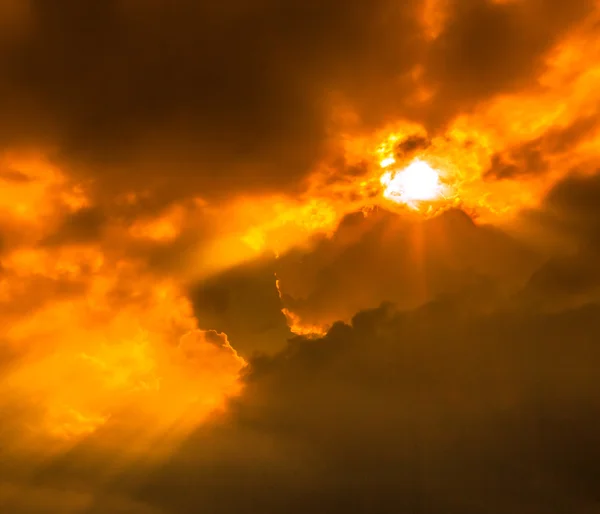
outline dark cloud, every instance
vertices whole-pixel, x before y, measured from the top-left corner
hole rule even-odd
[[[600,169],[595,174],[587,175],[574,173],[554,186],[547,196],[545,206],[553,215],[562,220],[583,238],[593,238],[598,232],[600,217],[600,205],[598,201],[600,197]]]
[[[541,136],[521,144],[504,152],[500,152],[493,155],[490,168],[484,174],[485,179],[500,180],[539,175],[547,172],[550,168],[550,160],[556,156],[573,150],[577,144],[594,135],[600,120],[597,114],[596,115],[579,118],[564,128],[551,128]]]
[[[543,204],[539,210],[527,213],[526,219],[533,222],[547,232],[557,234],[567,242],[566,249],[558,255],[553,255],[533,274],[524,294],[528,301],[534,301],[538,304],[563,308],[567,305],[579,304],[588,301],[594,301],[600,298],[600,277],[597,264],[600,257],[600,172],[590,175],[574,173],[556,184],[549,192]]]
[[[10,169],[4,169],[0,168],[0,179],[8,182],[25,183],[30,181],[30,178],[26,175],[18,171]]]
[[[244,396],[234,404],[227,421],[197,433],[165,469],[160,470],[143,489],[143,499],[174,513],[193,512],[198,504],[207,512],[233,512],[246,507],[263,512],[380,512],[417,511],[426,513],[469,512],[582,512],[598,500],[598,436],[594,427],[599,418],[595,371],[600,355],[592,333],[598,336],[597,305],[555,315],[504,313],[471,316],[455,300],[400,314],[386,307],[356,315],[351,326],[336,324],[325,338],[313,341],[297,338],[278,356],[253,360]]]
[[[569,28],[588,12],[590,0],[492,3],[481,0],[449,3],[447,24],[439,38],[429,45],[424,38],[420,23],[422,3],[416,0],[396,3],[386,0],[328,0],[319,3],[233,0],[215,6],[186,0],[171,1],[112,0],[98,4],[68,0],[53,2],[30,0],[28,9],[19,11],[20,35],[0,41],[0,57],[3,69],[0,91],[2,117],[0,140],[5,147],[39,145],[55,149],[52,157],[78,176],[94,176],[96,186],[110,190],[160,188],[160,194],[171,197],[196,191],[206,196],[234,191],[298,187],[300,179],[322,154],[330,125],[331,92],[355,109],[369,127],[404,116],[419,120],[448,119],[476,101],[521,84],[535,73],[546,50]],[[418,64],[425,68],[425,82],[438,92],[430,102],[417,107],[411,97],[416,87],[412,73]]]
[[[406,138],[398,144],[395,148],[396,153],[403,157],[410,155],[416,151],[426,149],[431,143],[429,139],[425,137],[417,135],[413,135]]]
[[[448,276],[462,287],[429,289],[438,298],[412,310],[399,310],[390,304],[357,313],[348,324],[336,322],[322,339],[295,337],[280,351],[252,356],[243,377],[245,388],[241,396],[231,400],[228,409],[197,429],[166,462],[157,465],[139,459],[114,471],[113,452],[120,452],[122,441],[136,438],[134,433],[121,434],[119,423],[105,426],[57,459],[42,464],[31,482],[36,489],[82,491],[93,500],[74,512],[99,512],[115,498],[146,512],[193,513],[201,507],[204,512],[320,512],[527,513],[593,512],[598,502],[600,445],[596,428],[600,418],[597,368],[600,361],[600,305],[587,302],[549,312],[542,303],[528,303],[524,294],[535,288],[548,296],[565,297],[565,289],[586,287],[578,274],[578,260],[541,266],[519,294],[486,304],[510,280],[520,283],[538,257],[497,229],[478,225],[460,210],[452,212],[418,224],[384,211],[366,218],[360,213],[345,218],[330,242],[324,241],[310,252],[294,251],[277,259],[276,266],[287,267],[291,288],[306,282],[309,290],[315,277],[340,289],[319,307],[334,313],[358,304],[351,297],[374,282],[379,298],[384,297],[383,283],[393,292],[414,272],[402,256],[415,250],[410,230],[419,229],[423,260],[430,277]],[[265,260],[235,269],[197,285],[192,294],[200,322],[213,323],[252,340],[280,316],[280,303],[273,285],[273,262]],[[589,235],[584,220],[594,214],[593,189],[598,177],[572,176],[555,187],[547,197],[543,212],[561,220],[579,220],[577,235],[583,243]],[[474,283],[462,269],[474,270],[488,279]],[[13,511],[18,513],[23,501],[13,501]],[[291,265],[298,266],[294,285]]]
[[[585,298],[592,294],[598,294],[600,286],[600,272],[595,263],[599,255],[584,253],[583,252],[571,257],[552,258],[533,274],[529,285],[532,289],[546,297],[565,299],[577,295],[581,295]]]
[[[315,237],[310,248],[296,248],[275,259],[259,258],[189,285],[189,297],[153,286],[167,274],[175,283],[222,241],[232,235],[216,215],[177,201],[182,194],[207,196],[295,187],[321,154],[328,136],[331,95],[356,108],[367,128],[405,116],[425,123],[430,132],[483,99],[533,83],[548,50],[589,11],[592,0],[450,1],[439,39],[426,43],[419,24],[422,1],[327,0],[320,2],[111,0],[93,3],[76,0],[1,2],[0,29],[0,110],[0,144],[5,148],[47,145],[71,176],[89,178],[103,192],[157,189],[158,193],[118,206],[117,196],[93,196],[92,208],[52,214],[52,233],[30,252],[58,262],[51,273],[0,267],[0,379],[9,394],[0,401],[0,510],[10,512],[134,512],[157,514],[263,512],[477,514],[589,514],[599,507],[600,337],[600,175],[574,174],[553,187],[539,209],[523,217],[549,232],[568,237],[576,251],[545,259],[528,245],[455,209],[424,221],[380,210],[346,215],[331,238]],[[545,173],[555,158],[571,151],[597,128],[597,117],[590,116],[494,155],[490,178]],[[212,395],[211,377],[236,379],[237,365],[222,370],[200,343],[226,348],[227,339],[250,362],[243,375],[244,391],[205,423],[179,441],[179,397]],[[110,385],[107,422],[93,425],[97,391],[78,390],[70,368],[63,383],[59,359],[77,358],[87,347],[107,350],[96,359]],[[107,305],[83,320],[71,319],[80,310],[68,308],[47,337],[32,315],[53,302],[80,299],[93,308],[92,290]],[[75,262],[73,276],[57,273],[73,244],[98,243],[105,261],[94,282],[94,264]],[[69,410],[64,422],[91,428],[67,443],[51,440],[41,423],[55,406]],[[291,337],[281,307],[289,308],[305,322],[332,325],[323,338]],[[165,239],[137,229],[172,215],[177,225]],[[19,226],[3,221],[1,238],[12,251],[22,240]],[[428,139],[411,135],[395,148],[402,155],[428,147]],[[434,89],[429,102],[414,102],[415,80]],[[73,412],[60,402],[71,393],[92,409]],[[0,181],[24,182],[20,174],[2,168]],[[13,367],[24,371],[21,391],[13,391]],[[158,391],[145,382],[156,358]],[[347,168],[354,178],[368,170],[368,163]],[[52,355],[47,364],[26,368],[39,355]],[[229,255],[217,255],[215,269],[227,268]],[[182,355],[190,369],[170,368]],[[187,391],[188,372],[198,390]]]
[[[193,235],[188,232],[184,232],[174,239],[165,241],[147,240],[128,240],[115,253],[141,262],[157,276],[165,276],[187,271],[194,265],[194,257],[199,248],[206,243],[201,230]]]
[[[416,306],[442,294],[469,290],[476,297],[483,291],[488,291],[490,283],[501,283],[502,294],[519,289],[539,263],[539,258],[528,248],[501,231],[490,226],[477,225],[464,211],[452,210],[430,220],[408,220],[402,216],[379,210],[365,218],[362,213],[353,214],[345,218],[332,239],[325,239],[309,252],[293,252],[280,258],[276,264],[285,306],[298,313],[307,321],[321,323],[341,319],[347,320],[357,311],[375,306],[385,299],[405,308]]]
[[[115,497],[139,506],[141,512],[193,513],[201,507],[207,513],[248,511],[274,512],[382,512],[414,511],[426,513],[534,512],[538,513],[593,512],[598,500],[598,436],[596,428],[600,415],[596,373],[600,355],[598,344],[600,306],[593,305],[551,314],[514,308],[486,314],[469,309],[469,300],[457,295],[411,311],[398,311],[390,305],[356,314],[351,324],[336,323],[325,337],[318,339],[295,338],[277,355],[253,357],[244,377],[246,387],[242,396],[231,402],[228,412],[198,429],[164,465],[150,466],[143,460],[121,467],[115,477],[112,452],[120,449],[101,443],[111,431],[104,428],[53,462],[44,463],[31,484],[37,489],[81,492],[93,498],[92,503],[73,512],[98,512]],[[11,504],[17,514],[24,500]]]
[[[194,286],[190,294],[194,307],[194,311],[200,327],[209,327],[227,334],[238,352],[245,357],[257,351],[272,352],[280,349],[284,341],[291,335],[287,326],[285,318],[281,311],[282,305],[275,285],[275,261],[262,259],[256,262],[251,262],[214,276]]]
[[[309,249],[293,249],[275,260],[262,258],[233,268],[194,285],[190,292],[196,316],[201,327],[214,329],[227,333],[237,350],[246,356],[256,350],[275,351],[289,334],[281,311],[282,307],[289,309],[308,324],[327,325],[339,319],[348,320],[359,310],[375,307],[385,300],[405,308],[413,308],[440,295],[460,292],[471,297],[474,307],[479,308],[519,289],[542,260],[532,249],[492,226],[478,225],[463,211],[453,210],[427,221],[410,219],[379,209],[366,216],[361,211],[346,216],[331,238],[319,237]],[[280,300],[275,285],[276,275],[282,296]]]
[[[576,249],[586,252],[596,252],[600,250],[600,169],[593,173],[584,173],[574,169],[570,174],[553,186],[546,196],[541,206],[537,209],[526,211],[523,217],[524,221],[536,225],[549,232],[558,234],[566,240],[570,240]]]
[[[485,172],[484,179],[493,178],[497,180],[509,179],[513,179],[519,176],[535,175],[545,173],[549,167],[540,147],[540,143],[536,140],[520,146],[512,151],[508,160],[498,153],[493,156],[490,169]]]
[[[564,128],[551,129],[543,138],[551,153],[561,153],[570,151],[576,145],[593,135],[597,130],[600,125],[600,116],[596,112],[595,114],[578,118],[570,124]]]
[[[114,0],[97,5],[71,0],[55,2],[31,1],[31,25],[26,37],[3,47],[2,111],[7,114],[1,133],[4,144],[45,143],[59,146],[59,159],[78,164],[75,170],[101,170],[101,183],[107,187],[151,187],[159,183],[177,189],[201,186],[205,195],[213,188],[242,190],[287,185],[295,182],[309,167],[319,153],[327,122],[327,91],[340,88],[357,75],[369,76],[369,68],[380,75],[379,67],[390,64],[398,71],[408,68],[411,59],[398,59],[396,54],[417,31],[414,0],[397,9],[386,1],[369,2],[329,0],[318,4],[234,1],[214,6],[183,0],[177,2]],[[393,28],[398,48],[385,50]]]
[[[541,1],[495,2],[484,0],[455,0],[450,2],[447,22],[440,36],[431,46],[426,67],[426,76],[436,90],[436,109],[431,111],[429,124],[435,125],[445,121],[460,109],[466,109],[483,99],[498,93],[514,91],[530,83],[544,67],[544,55],[564,34],[594,8],[594,2],[587,0],[576,0],[568,3],[560,0]]]
[[[65,216],[57,230],[44,240],[43,244],[54,246],[55,245],[81,244],[96,241],[101,237],[103,228],[106,222],[106,218],[101,210],[97,208],[83,208]]]

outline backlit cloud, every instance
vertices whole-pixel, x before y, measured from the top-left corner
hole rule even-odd
[[[321,1],[229,0],[205,3],[188,0],[0,0],[0,512],[42,514],[244,512],[594,513],[598,508],[597,435],[598,303],[600,299],[600,131],[597,93],[600,89],[600,10],[594,0],[325,0]]]

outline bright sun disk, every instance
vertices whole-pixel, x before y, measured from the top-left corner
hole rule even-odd
[[[419,159],[415,159],[411,164],[402,170],[386,172],[380,179],[381,183],[385,188],[383,193],[384,197],[397,203],[402,203],[416,210],[419,202],[437,200],[444,196],[444,186],[440,181],[439,173],[427,163]]]

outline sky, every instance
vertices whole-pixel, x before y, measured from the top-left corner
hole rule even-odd
[[[12,514],[216,514],[247,513],[594,514],[600,512],[600,107],[600,3],[596,0],[222,0],[0,0],[0,511]]]

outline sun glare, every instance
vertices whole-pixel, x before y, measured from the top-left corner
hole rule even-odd
[[[398,171],[387,171],[380,179],[381,183],[385,188],[383,194],[384,197],[397,203],[405,204],[411,208],[418,209],[420,203],[435,201],[444,197],[445,187],[440,181],[439,173],[423,160],[415,159],[411,164],[402,170]]]

